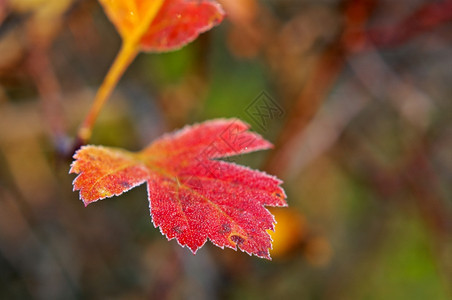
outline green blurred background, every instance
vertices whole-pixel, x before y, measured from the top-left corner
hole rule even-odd
[[[272,150],[237,157],[232,160],[276,175],[283,180],[290,208],[272,209],[277,221],[272,262],[207,244],[195,254],[164,237],[151,223],[145,186],[85,208],[72,188],[73,175],[68,175],[72,139],[120,46],[120,38],[96,1],[2,0],[0,10],[0,299],[452,299],[452,1],[379,0],[321,1],[295,0],[221,1],[229,17],[222,24],[179,51],[161,54],[140,54],[122,78],[96,124],[90,143],[139,150],[163,133],[196,122],[214,118],[237,117],[251,124],[252,128],[276,145]]]

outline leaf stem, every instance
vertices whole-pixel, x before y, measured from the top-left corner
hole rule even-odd
[[[163,4],[164,0],[155,0],[149,8],[143,20],[130,36],[123,36],[123,43],[120,50],[108,72],[103,82],[97,92],[93,103],[89,111],[77,133],[76,147],[85,144],[91,137],[93,128],[96,120],[100,112],[116,86],[125,71],[136,57],[140,50],[139,41],[151,24]]]
[[[77,137],[78,137],[80,143],[84,144],[89,140],[92,134],[92,129],[97,118],[101,110],[116,86],[119,80],[127,68],[131,63],[138,53],[138,48],[134,45],[130,43],[124,43],[121,48],[120,51],[116,57],[114,62],[110,68],[102,84],[98,90],[93,103],[85,119],[78,131]]]

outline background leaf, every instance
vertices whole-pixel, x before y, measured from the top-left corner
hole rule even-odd
[[[224,12],[219,4],[213,1],[203,0],[165,0],[154,19],[148,24],[147,16],[149,9],[153,4],[153,1],[124,0],[99,0],[107,14],[117,29],[124,40],[131,38],[141,26],[147,26],[140,37],[140,45],[143,51],[166,51],[175,50],[194,40],[199,34],[208,30],[222,21],[224,16]]]

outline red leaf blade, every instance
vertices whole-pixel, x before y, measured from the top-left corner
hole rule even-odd
[[[209,122],[186,127],[174,133],[164,135],[159,139],[155,141],[142,152],[146,156],[151,156],[157,153],[166,153],[176,159],[211,159],[237,155],[271,148],[272,144],[265,140],[259,135],[255,133],[247,131],[249,129],[249,125],[237,119],[217,119]]]
[[[217,158],[246,153],[257,150],[270,148],[271,144],[258,135],[248,131],[248,125],[236,119],[226,120],[220,119],[188,127],[174,133],[163,136],[139,153],[132,153],[122,150],[91,146],[85,147],[77,152],[70,172],[80,174],[74,181],[74,190],[80,190],[80,196],[86,204],[121,193],[146,180],[151,214],[154,225],[169,239],[176,239],[180,245],[188,247],[194,254],[209,239],[220,248],[228,247],[241,250],[259,257],[270,259],[271,238],[267,231],[274,229],[275,220],[265,206],[286,206],[285,195],[280,180],[267,174],[228,162],[215,160]]]

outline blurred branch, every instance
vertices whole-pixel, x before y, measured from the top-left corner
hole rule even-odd
[[[332,48],[325,52],[319,60],[313,75],[310,76],[302,92],[299,96],[295,106],[292,110],[275,146],[275,150],[273,151],[265,168],[269,173],[276,174],[283,178],[291,162],[294,153],[299,142],[297,138],[302,131],[304,131],[307,126],[317,112],[330,90],[341,70],[344,62],[344,57],[340,50],[334,45]]]
[[[410,204],[415,206],[426,226],[432,234],[432,245],[436,253],[435,257],[438,268],[445,278],[445,282],[452,282],[452,266],[448,260],[448,253],[452,247],[452,212],[440,190],[437,176],[430,161],[430,145],[428,140],[422,136],[401,154],[401,162],[395,165],[386,166],[374,155],[369,140],[362,136],[353,137],[348,136],[348,144],[356,144],[351,149],[343,149],[339,161],[343,163],[345,168],[353,173],[371,187],[382,201],[395,200],[401,201],[397,204]],[[409,192],[413,198],[407,198],[403,192]],[[357,155],[352,152],[362,153]],[[407,203],[410,199],[414,200]]]
[[[374,7],[374,1],[360,0],[346,1],[344,13],[346,18],[344,30],[335,42],[325,50],[318,60],[315,68],[302,90],[298,98],[275,146],[275,149],[267,162],[265,169],[269,172],[284,177],[300,142],[298,138],[311,121],[327,97],[331,89],[344,66],[345,62],[346,54],[344,45],[350,40],[350,35],[354,33],[356,29],[364,27]]]
[[[27,59],[27,68],[39,92],[43,114],[43,119],[45,119],[50,131],[51,135],[54,139],[54,145],[61,154],[65,149],[66,130],[62,104],[62,96],[59,84],[51,65],[48,55],[48,49],[43,49],[37,46],[31,49],[30,53]]]
[[[431,99],[421,91],[404,82],[393,73],[380,57],[375,47],[386,46],[394,46],[408,39],[442,24],[452,19],[452,1],[447,1],[440,3],[426,4],[417,10],[410,16],[392,28],[381,30],[371,30],[366,33],[365,26],[377,2],[357,0],[358,1],[348,1],[345,11],[346,21],[342,36],[319,58],[316,68],[309,78],[300,95],[276,144],[276,148],[266,165],[266,169],[270,172],[284,176],[293,161],[308,136],[304,132],[318,111],[343,68],[345,61],[351,66],[364,86],[369,89],[374,96],[380,99],[383,92],[389,90],[394,104],[399,112],[414,126],[425,129],[429,122],[428,117],[432,108]]]
[[[416,129],[423,131],[428,127],[430,114],[433,109],[433,104],[429,96],[414,86],[405,82],[401,77],[394,72],[384,61],[376,50],[364,53],[360,53],[349,57],[348,63],[355,74],[357,80],[361,82],[376,99],[380,100],[389,97],[390,102],[400,114],[406,120]]]
[[[331,148],[339,138],[352,120],[362,112],[372,100],[369,95],[365,93],[356,81],[352,81],[341,85],[335,93],[331,97],[330,101],[323,106],[304,131],[300,132],[294,139],[294,143],[298,151],[294,151],[290,164],[287,169],[287,179],[289,180],[304,170],[304,168]]]
[[[42,118],[47,126],[48,134],[53,141],[54,146],[60,150],[65,148],[66,131],[62,108],[62,96],[58,80],[53,70],[50,56],[53,43],[60,32],[64,18],[64,14],[72,4],[73,0],[51,1],[8,1],[0,0],[0,21],[3,39],[11,33],[17,38],[16,47],[13,52],[17,57],[10,56],[11,63],[5,71],[5,76],[17,73],[24,69],[27,75],[30,76],[39,93],[39,98],[41,102]],[[8,17],[2,25],[2,17]]]
[[[0,26],[1,26],[3,22],[7,15],[7,10],[6,1],[8,0],[0,0]]]
[[[71,295],[74,299],[80,296],[80,290],[72,274],[67,270],[61,255],[50,236],[42,228],[33,209],[14,182],[14,176],[9,174],[8,165],[7,157],[4,157],[4,149],[0,149],[0,160],[2,163],[2,173],[0,173],[0,182],[5,183],[8,188],[7,189],[0,185],[0,204],[3,213],[7,213],[9,217],[13,217],[15,224],[8,224],[17,227],[19,223],[27,231],[28,239],[28,246],[39,249],[39,253],[43,253],[50,254],[51,260],[58,270],[57,272],[63,279],[63,281],[58,280],[58,283],[66,282],[67,288]],[[2,242],[0,247],[2,252],[9,257],[17,255],[11,247],[11,242],[4,243],[5,236],[2,235],[0,230],[0,238]],[[21,267],[13,263],[14,259],[9,261],[25,273],[27,272],[22,267],[31,267],[26,265]],[[28,282],[30,288],[37,288]],[[22,236],[16,236],[13,238],[25,238]],[[36,257],[31,258],[36,260]]]
[[[376,28],[368,30],[367,34],[371,44],[378,48],[393,47],[404,43],[409,40],[418,36],[423,33],[430,31],[439,26],[452,21],[452,1],[447,0],[437,3],[425,3],[412,14],[400,22],[390,27],[384,28]]]

